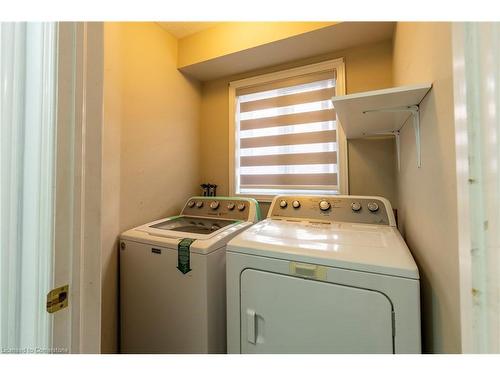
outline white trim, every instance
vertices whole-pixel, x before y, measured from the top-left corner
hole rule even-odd
[[[259,84],[271,81],[274,81],[317,72],[322,70],[333,69],[337,70],[337,81],[339,76],[339,68],[342,74],[344,74],[344,58],[340,58],[322,62],[275,72],[260,75],[235,81],[230,82],[229,86],[235,88],[245,87]],[[346,82],[342,77],[342,84]]]
[[[236,185],[235,170],[236,166],[235,163],[238,159],[239,162],[239,155],[235,155],[235,145],[238,139],[238,135],[236,133],[235,125],[236,103],[236,87],[230,83],[229,86],[228,104],[229,110],[229,119],[228,123],[229,127],[228,131],[229,139],[229,152],[228,156],[229,164],[229,181],[228,185],[229,189],[229,196],[236,196],[235,192],[237,189]]]
[[[500,34],[500,25],[493,23],[458,23],[453,25],[452,33],[453,48],[456,166],[459,268],[461,340],[462,352],[485,353],[500,353],[500,308],[498,303],[500,258],[498,247],[500,240],[500,201],[499,196],[500,186],[498,134],[500,127],[500,93],[497,89],[500,76],[498,68],[500,48],[496,42]]]
[[[250,196],[260,201],[271,201],[275,195],[259,195],[237,194],[238,189],[235,172],[239,162],[239,155],[236,155],[236,149],[235,145],[239,138],[236,132],[236,89],[242,87],[250,86],[263,83],[316,72],[321,70],[334,69],[336,72],[336,87],[335,91],[336,95],[345,95],[346,91],[345,80],[345,62],[344,58],[340,58],[276,72],[261,75],[231,82],[229,86],[228,104],[229,108],[229,156],[229,180],[228,184],[229,188],[229,194],[232,196]],[[338,151],[337,149],[339,174],[339,194],[348,194],[349,189],[348,182],[348,150],[346,137],[338,118],[336,123]]]
[[[465,59],[464,47],[465,43],[463,23],[457,23],[452,25],[454,95],[456,160],[457,182],[458,238],[459,262],[460,302],[461,337],[462,353],[474,353],[474,344],[472,328],[473,317],[471,292],[472,288],[472,268],[470,248],[471,243],[470,222],[471,213],[470,209],[469,174],[469,161],[467,116],[463,109],[467,107],[466,88]]]
[[[52,346],[66,349],[71,352],[71,331],[70,327],[72,315],[73,302],[78,299],[75,288],[70,284],[72,252],[67,250],[72,248],[73,222],[72,218],[73,196],[73,177],[74,101],[74,51],[73,44],[74,37],[72,23],[59,23],[58,27],[57,96],[57,106],[55,174],[55,217],[53,275],[53,288],[69,284],[69,307],[53,314]]]
[[[103,54],[102,45],[103,23],[59,23],[58,93],[56,179],[56,219],[54,273],[54,287],[69,284],[69,307],[54,314],[53,347],[68,348],[71,353],[100,353],[101,268],[100,264],[101,170],[102,94]]]
[[[345,195],[349,194],[348,171],[348,146],[346,136],[342,125],[337,116],[336,122],[337,140],[338,147],[337,151],[338,159],[338,167],[339,175],[338,173],[339,193]],[[343,58],[341,63],[336,68],[336,85],[335,96],[346,95],[345,72],[345,64]]]

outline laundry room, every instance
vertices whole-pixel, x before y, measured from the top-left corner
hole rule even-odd
[[[422,298],[422,352],[460,352],[459,288],[456,225],[455,174],[451,33],[451,23],[360,22],[334,23],[152,23],[104,23],[104,114],[103,165],[105,217],[102,224],[106,227],[102,258],[102,351],[113,353],[119,350],[119,325],[118,236],[124,231],[160,218],[178,214],[189,197],[203,194],[199,184],[208,183],[217,185],[216,196],[250,196],[259,200],[262,218],[266,217],[272,196],[235,192],[232,153],[235,154],[234,125],[230,125],[230,91],[232,83],[315,65],[342,62],[344,94],[364,93],[376,90],[429,85],[414,102],[398,104],[398,95],[378,105],[382,108],[401,105],[419,105],[420,135],[417,144],[409,111],[398,117],[401,123],[383,125],[385,133],[344,140],[347,148],[335,155],[334,163],[345,170],[337,170],[338,191],[359,196],[379,196],[388,199],[397,216],[398,226],[418,266]],[[391,130],[399,130],[399,149]]]
[[[2,353],[59,353],[114,354],[125,361],[137,354],[455,354],[500,352],[499,261],[500,208],[497,139],[500,135],[500,23],[353,18],[342,21],[306,17],[302,20],[217,18],[169,18],[158,14],[157,18],[107,17],[110,21],[46,22],[0,22],[1,141],[0,304],[0,349]],[[199,356],[237,361],[245,356]]]

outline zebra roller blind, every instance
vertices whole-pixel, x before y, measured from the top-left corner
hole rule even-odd
[[[336,129],[336,118],[330,98],[335,95],[336,73],[334,69],[330,69],[251,86],[236,88],[236,127],[237,131],[236,148],[236,174],[238,193],[249,194],[271,194],[287,192],[312,192],[331,193],[338,190],[338,175]]]

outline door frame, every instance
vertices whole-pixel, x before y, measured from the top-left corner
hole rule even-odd
[[[101,174],[102,158],[103,38],[103,22],[59,22],[58,27],[58,63],[56,172],[55,195],[54,267],[53,286],[69,285],[69,307],[53,314],[52,347],[65,349],[71,353],[99,353],[101,340]]]
[[[471,291],[472,287],[472,262],[470,249],[471,239],[471,234],[469,222],[471,216],[469,183],[469,152],[467,143],[468,137],[468,128],[467,119],[462,110],[467,107],[466,77],[465,68],[465,36],[463,23],[455,23],[452,25],[453,65],[454,97],[456,158],[458,226],[458,246],[460,294],[460,312],[461,346],[462,353],[474,353],[472,322],[473,318]]]
[[[460,329],[461,349],[462,353],[495,353],[500,351],[498,308],[496,304],[498,285],[500,281],[497,270],[500,260],[497,249],[499,240],[497,228],[499,220],[498,199],[498,142],[493,135],[498,131],[500,118],[498,84],[499,80],[498,67],[499,55],[498,40],[500,29],[497,23],[483,22],[457,22],[452,24],[455,144],[458,226],[458,245],[460,308]]]

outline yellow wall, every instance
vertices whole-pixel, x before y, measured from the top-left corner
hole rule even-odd
[[[202,180],[218,184],[218,194],[223,195],[228,195],[229,167],[229,108],[228,85],[230,81],[256,75],[339,57],[345,57],[346,71],[346,87],[347,93],[351,93],[388,87],[392,86],[392,46],[391,41],[388,41],[336,52],[267,69],[225,78],[204,83],[202,91],[201,118],[200,171]],[[369,180],[377,184],[375,188],[365,184],[361,179],[351,179],[350,194],[370,195],[374,192],[380,193],[389,197],[394,196],[393,189],[395,185],[394,175],[392,180],[383,180],[371,175],[377,172],[370,161],[372,153],[381,153],[378,139],[364,142],[371,147],[367,147],[366,162],[361,158],[357,158],[349,165],[351,173],[361,173]],[[394,160],[394,153],[392,148],[383,151],[385,160]],[[268,205],[263,205],[265,215]]]
[[[190,195],[198,193],[199,127],[200,89],[199,84],[184,77],[177,69],[177,40],[154,23],[105,23],[104,127],[103,132],[103,210],[105,217],[103,221],[102,286],[102,353],[117,351],[118,324],[117,285],[117,237],[121,231],[169,215],[178,213],[183,203]]]
[[[201,32],[182,38],[179,42],[178,66],[182,67],[219,57],[275,41],[329,26],[334,25],[336,22],[225,22]]]
[[[117,236],[123,230],[179,211],[181,205],[189,195],[197,193],[200,181],[219,184],[218,195],[228,195],[229,122],[228,83],[233,80],[339,57],[346,57],[346,93],[352,93],[414,83],[432,82],[435,86],[421,105],[422,143],[422,168],[416,169],[413,131],[409,125],[403,129],[401,147],[401,171],[396,173],[394,142],[387,139],[358,140],[349,142],[350,194],[387,196],[399,211],[400,227],[419,266],[422,279],[422,304],[424,352],[459,352],[460,348],[455,168],[451,63],[451,30],[449,24],[415,23],[398,23],[394,40],[362,46],[256,71],[207,82],[201,87],[178,72],[177,67],[244,48],[245,44],[258,43],[259,38],[280,39],[283,34],[256,33],[247,40],[232,40],[234,33],[223,33],[221,29],[210,29],[218,43],[196,50],[210,34],[204,33],[183,39],[186,55],[178,54],[178,41],[154,23],[105,23],[104,127],[103,132],[103,199],[102,352],[115,352],[117,347]]]
[[[424,352],[455,353],[460,351],[460,330],[457,216],[453,102],[451,32],[451,25],[447,23],[398,23],[395,34],[394,45],[394,84],[401,85],[431,82],[434,86],[421,105],[421,125],[422,167],[416,168],[414,135],[412,127],[408,124],[403,128],[401,139],[401,171],[398,175],[398,187],[400,207],[399,215],[402,232],[418,264],[421,275],[422,302],[423,346]]]
[[[403,128],[401,143],[401,171],[396,173],[394,142],[387,139],[355,140],[349,142],[350,194],[387,196],[399,211],[400,228],[418,264],[421,273],[423,342],[424,352],[460,352],[460,329],[456,194],[452,74],[451,59],[451,26],[447,23],[397,23],[394,40],[362,46],[256,71],[207,82],[201,86],[185,77],[175,68],[283,37],[284,33],[307,32],[298,22],[295,29],[281,29],[274,33],[261,29],[246,40],[233,37],[240,34],[219,27],[181,40],[185,54],[178,52],[178,41],[154,23],[105,23],[104,127],[103,132],[103,168],[102,337],[102,352],[114,352],[117,348],[117,236],[123,230],[179,211],[181,205],[189,195],[197,193],[200,181],[219,184],[218,195],[228,195],[229,123],[228,83],[233,80],[339,57],[346,58],[346,89],[350,93],[415,83],[433,82],[434,88],[421,104],[422,148],[422,168],[416,168],[413,129],[408,125]],[[230,24],[223,27],[253,27],[249,24]]]

